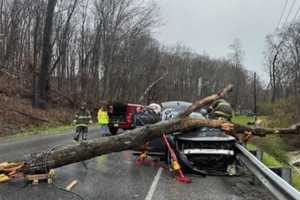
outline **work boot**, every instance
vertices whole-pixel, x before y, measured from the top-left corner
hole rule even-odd
[[[78,142],[79,141],[79,137],[77,136],[72,139],[76,142]]]

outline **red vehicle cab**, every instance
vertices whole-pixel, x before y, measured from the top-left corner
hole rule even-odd
[[[118,103],[114,103],[110,105],[109,106],[108,114],[109,116],[109,125],[108,123],[109,129],[112,135],[115,135],[118,131],[120,129],[126,130],[134,128],[133,119],[133,115],[134,113],[139,111],[139,110],[144,108],[145,107],[139,104],[130,104]]]

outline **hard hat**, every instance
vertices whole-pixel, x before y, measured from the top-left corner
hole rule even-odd
[[[87,103],[86,102],[82,102],[80,106],[81,111],[82,110],[86,109]]]
[[[155,113],[158,114],[162,111],[160,110],[162,110],[160,105],[155,103],[152,103],[147,106],[152,109],[152,111],[153,109]]]

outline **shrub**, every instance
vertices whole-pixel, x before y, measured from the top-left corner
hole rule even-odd
[[[264,150],[265,151],[271,155],[277,160],[283,163],[288,163],[287,148],[287,143],[278,136],[267,136],[269,137],[265,138],[264,142],[262,145],[262,147]]]
[[[286,127],[300,120],[300,115],[299,111],[300,103],[298,98],[296,97],[290,97],[283,99],[279,100],[274,103],[272,103],[268,102],[259,104],[258,108],[260,116],[261,115],[265,115],[269,116],[270,121],[269,126],[272,127]]]

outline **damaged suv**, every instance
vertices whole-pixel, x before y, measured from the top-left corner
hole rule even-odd
[[[186,171],[194,173],[221,175],[236,175],[235,142],[236,142],[235,138],[226,134],[220,129],[199,126],[179,134],[175,133],[168,138],[170,140],[181,164],[183,169]],[[179,113],[185,110],[192,103],[181,101],[171,101],[162,103],[163,110],[162,113],[162,120],[167,120],[174,117]],[[190,117],[200,119],[206,119],[200,110],[191,114]]]

